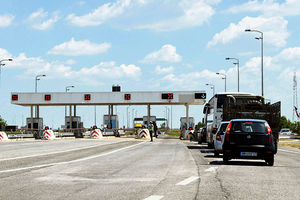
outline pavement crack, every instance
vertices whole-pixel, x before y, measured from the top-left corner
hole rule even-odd
[[[229,199],[230,195],[230,193],[225,187],[222,180],[219,176],[219,172],[218,169],[220,168],[216,169],[215,178],[218,182],[220,186],[221,190],[221,191],[224,195],[225,200],[226,199]]]

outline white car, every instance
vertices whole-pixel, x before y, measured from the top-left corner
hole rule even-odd
[[[295,139],[297,134],[296,133],[292,133],[290,129],[286,128],[284,128],[280,130],[279,135],[280,138],[286,138]]]
[[[229,123],[229,121],[224,121],[220,123],[216,133],[214,134],[213,135],[214,151],[214,156],[219,156],[219,153],[223,153],[222,144],[223,146],[225,131],[226,133],[226,129]]]
[[[291,133],[290,129],[286,128],[282,128],[279,133],[281,135],[287,135],[287,136],[291,135]]]

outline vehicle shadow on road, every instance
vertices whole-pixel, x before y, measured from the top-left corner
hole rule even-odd
[[[188,149],[207,149],[203,146],[187,146]]]
[[[224,164],[223,161],[212,161],[208,163],[211,165],[226,165],[241,166],[267,166],[267,164],[266,163],[262,161],[263,162],[255,161],[229,161],[228,164]]]

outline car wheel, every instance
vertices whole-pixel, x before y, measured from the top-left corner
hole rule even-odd
[[[229,155],[227,153],[223,153],[223,162],[224,164],[228,164],[229,162]]]
[[[272,155],[265,159],[266,162],[268,166],[273,166],[274,164],[274,154],[272,154]]]

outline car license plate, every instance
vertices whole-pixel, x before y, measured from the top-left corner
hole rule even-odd
[[[257,156],[257,152],[240,152],[240,156],[244,156],[255,157]]]

